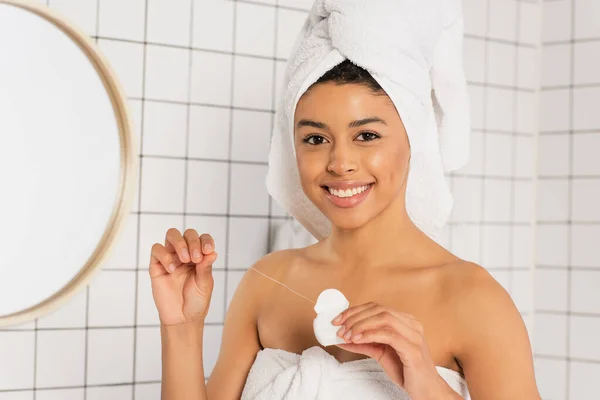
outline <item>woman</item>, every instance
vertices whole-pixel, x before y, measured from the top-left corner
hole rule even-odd
[[[522,318],[508,294],[484,268],[454,256],[420,231],[407,215],[404,200],[410,155],[408,140],[401,120],[389,99],[367,72],[345,61],[311,87],[299,101],[295,115],[295,142],[302,185],[307,196],[331,220],[333,228],[329,237],[308,248],[271,253],[253,267],[312,299],[326,287],[338,287],[358,305],[349,308],[337,323],[348,344],[325,349],[341,362],[367,357],[376,358],[391,380],[404,388],[413,400],[460,398],[440,377],[434,366],[442,366],[465,375],[472,399],[538,399],[529,340]],[[202,342],[203,324],[209,308],[213,282],[210,269],[217,256],[212,238],[189,228],[183,235],[174,228],[167,232],[165,246],[154,244],[150,269],[154,298],[159,312],[163,341],[163,399],[239,399],[249,372],[259,349],[275,348],[297,353],[318,344],[312,331],[314,313],[305,301],[252,270],[246,273],[233,298],[226,317],[220,356],[205,388],[202,364]],[[350,197],[339,198],[334,190],[360,188],[367,189]]]
[[[353,32],[343,30],[362,26],[355,21],[382,20],[382,16],[369,14],[410,3],[410,13],[393,12],[392,27],[401,14],[412,20],[420,14],[412,9],[426,3],[432,7],[422,12],[425,22],[411,25],[423,34],[406,36],[412,38],[425,37],[433,28],[427,24],[439,0],[399,1],[342,2],[317,0],[303,31],[306,52],[296,46],[295,52],[303,62],[311,56],[321,68],[324,60],[335,64],[296,98],[296,92],[287,93],[287,99],[295,100],[290,121],[299,184],[304,197],[330,222],[330,233],[310,247],[272,253],[259,260],[243,277],[230,304],[225,321],[219,358],[205,386],[202,353],[204,319],[208,312],[213,287],[212,266],[217,256],[215,243],[208,233],[200,236],[195,230],[168,230],[164,244],[153,245],[150,267],[153,294],[161,322],[163,360],[162,399],[304,398],[292,395],[295,386],[327,385],[325,374],[314,381],[290,381],[285,393],[256,390],[260,378],[272,379],[264,362],[312,358],[312,366],[320,370],[320,361],[334,367],[367,364],[386,376],[373,384],[365,375],[344,382],[335,395],[316,394],[310,398],[361,398],[357,394],[368,385],[368,399],[395,398],[418,400],[462,399],[452,381],[464,377],[469,391],[461,394],[476,400],[540,399],[535,383],[531,350],[525,325],[509,295],[483,267],[460,259],[439,245],[415,223],[414,203],[408,203],[409,173],[432,164],[413,159],[424,155],[415,135],[418,120],[401,106],[408,97],[429,100],[431,87],[406,82],[413,92],[403,91],[400,97],[381,85],[429,76],[401,74],[399,79],[385,79],[385,73],[393,74],[410,64],[413,73],[429,59],[418,55],[426,47],[405,42],[414,51],[387,70],[370,64],[380,79],[350,60],[354,57],[369,65],[369,59],[351,51],[369,51],[387,40],[395,47],[399,35],[388,35],[385,29]],[[321,348],[313,331],[314,310],[306,300],[265,276],[280,282],[308,299],[316,299],[323,289],[339,288],[352,305],[333,321],[346,344]],[[328,28],[337,21],[343,25],[336,40],[317,28]],[[348,47],[333,42],[345,36],[355,41]],[[336,47],[349,51],[348,59],[338,63],[340,53]],[[289,71],[305,71],[291,57]],[[307,213],[301,222],[309,227],[313,223]],[[425,194],[438,193],[430,187],[423,187]],[[307,43],[312,28],[315,42]],[[391,47],[390,58],[401,52]],[[327,21],[330,12],[337,18]],[[328,53],[319,54],[319,45]],[[381,56],[381,50],[368,56]],[[392,385],[396,391],[384,392]]]

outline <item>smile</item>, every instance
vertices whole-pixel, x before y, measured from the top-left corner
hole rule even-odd
[[[346,198],[354,196],[363,192],[367,190],[371,185],[363,185],[365,186],[356,187],[351,189],[341,190],[337,190],[332,188],[328,188],[329,193],[334,196],[341,198]]]
[[[338,207],[347,208],[355,207],[364,201],[370,192],[373,186],[372,182],[371,184],[344,189],[335,189],[330,187],[324,186],[323,189],[329,201]]]

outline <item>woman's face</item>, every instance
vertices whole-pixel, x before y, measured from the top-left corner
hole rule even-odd
[[[307,196],[335,226],[345,229],[355,229],[362,226],[388,208],[391,204],[400,202],[399,207],[404,207],[405,185],[410,155],[409,143],[404,126],[393,104],[387,95],[375,94],[366,86],[355,84],[338,85],[330,82],[315,85],[302,96],[296,108],[294,122],[294,137],[297,161],[302,187]]]

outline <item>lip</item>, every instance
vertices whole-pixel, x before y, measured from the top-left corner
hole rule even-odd
[[[328,199],[336,206],[342,208],[350,208],[355,207],[362,203],[370,192],[373,186],[373,183],[366,183],[358,186],[362,186],[369,185],[368,189],[359,194],[349,197],[341,198],[333,195],[329,192],[328,187],[337,188],[333,186],[323,187],[323,189]],[[345,188],[356,188],[358,185],[354,184]],[[341,190],[343,187],[340,187]]]
[[[343,190],[356,188],[372,184],[374,182],[370,181],[330,181],[323,183],[322,187],[323,185],[324,186],[338,190]]]

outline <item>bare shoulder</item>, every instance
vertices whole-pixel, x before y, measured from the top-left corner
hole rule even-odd
[[[509,294],[483,266],[462,260],[448,269],[444,285],[446,304],[444,309],[453,325],[453,336],[457,338],[454,353],[465,374],[472,398],[493,399],[538,399],[539,395],[534,378],[533,359],[529,336],[523,318]]]

